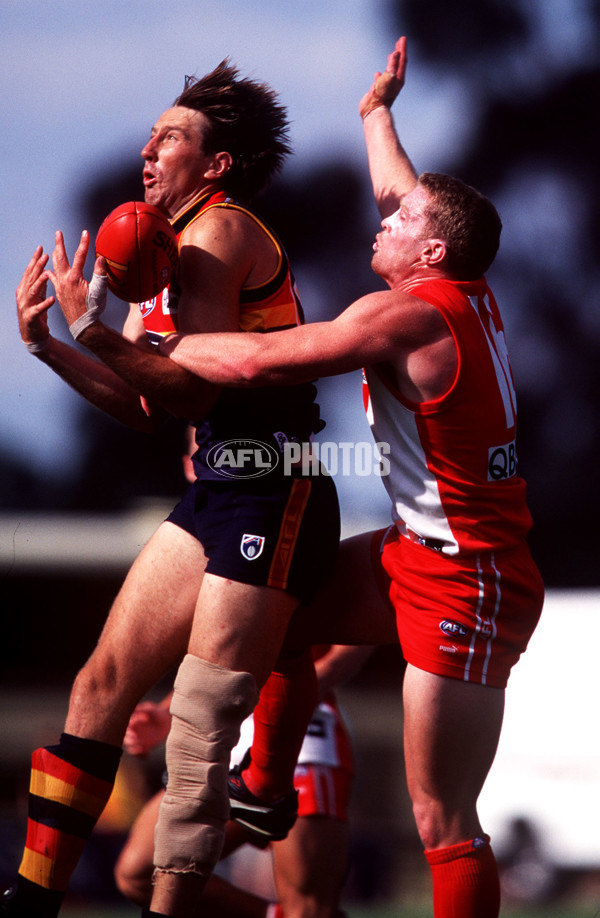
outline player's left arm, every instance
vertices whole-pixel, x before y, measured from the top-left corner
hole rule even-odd
[[[47,296],[47,283],[49,276],[46,268],[48,256],[39,245],[24,272],[16,291],[16,302],[20,334],[27,348],[75,391],[93,405],[117,420],[137,430],[150,431],[155,429],[155,420],[140,402],[139,393],[127,384],[108,367],[76,347],[67,344],[51,335],[48,320],[48,313],[55,301],[55,296]]]
[[[197,419],[214,404],[215,394],[214,388],[179,366],[167,361],[156,350],[152,352],[114,330],[95,317],[77,336],[77,341],[89,350],[124,381],[141,394],[148,404],[157,405],[176,416]],[[89,246],[89,234],[84,230],[71,266],[68,259],[62,234],[56,233],[56,244],[52,257],[53,271],[49,272],[60,307],[70,327],[87,314],[89,303],[88,293],[90,286],[83,276],[83,270]],[[103,259],[97,259],[94,270],[96,276],[105,274]]]

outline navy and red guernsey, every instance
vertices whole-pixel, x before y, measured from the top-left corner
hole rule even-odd
[[[224,388],[210,412],[204,418],[189,418],[197,430],[196,439],[199,449],[193,460],[198,478],[214,478],[215,474],[205,460],[209,450],[216,444],[232,440],[260,440],[281,451],[286,442],[307,442],[326,425],[320,418],[319,406],[315,403],[316,389],[312,382],[281,387],[263,387],[248,389]],[[270,278],[259,286],[243,287],[240,293],[239,312],[239,331],[268,332],[294,327],[304,323],[304,317],[287,254],[274,232],[251,210],[235,201],[222,191],[207,194],[194,203],[173,224],[179,244],[184,231],[209,209],[220,208],[239,211],[255,222],[272,242],[278,255],[277,267]],[[176,276],[169,286],[153,299],[139,305],[146,332],[151,342],[158,344],[162,337],[178,330],[178,282]]]

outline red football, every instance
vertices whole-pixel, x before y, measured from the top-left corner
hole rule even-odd
[[[177,240],[173,228],[164,214],[155,207],[143,202],[131,201],[116,208],[108,215],[101,225],[96,238],[95,251],[97,258],[100,254],[106,259],[109,279],[109,287],[117,297],[128,302],[143,302],[154,297],[166,287],[170,280],[178,258]]]

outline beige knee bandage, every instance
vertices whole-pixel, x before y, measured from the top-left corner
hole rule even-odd
[[[172,724],[167,744],[168,787],[160,809],[155,835],[155,876],[161,873],[193,873],[209,877],[220,855],[229,808],[227,781],[231,749],[238,741],[241,723],[254,708],[258,699],[258,689],[254,678],[250,673],[232,671],[187,654],[177,673],[171,705]]]

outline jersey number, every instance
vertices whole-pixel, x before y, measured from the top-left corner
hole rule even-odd
[[[486,296],[481,298],[487,314],[487,324],[483,319],[479,306],[478,298],[474,297],[469,298],[481,322],[486,338],[492,359],[497,381],[505,412],[507,430],[514,427],[516,418],[516,394],[512,377],[504,334],[502,330],[498,330],[495,325],[493,315]]]

